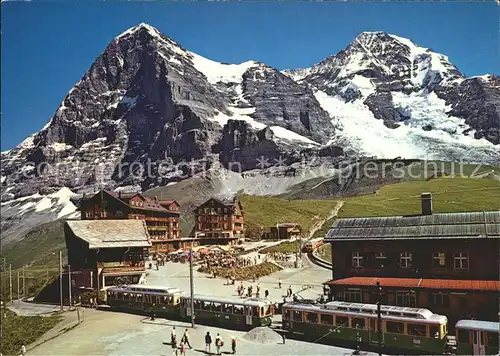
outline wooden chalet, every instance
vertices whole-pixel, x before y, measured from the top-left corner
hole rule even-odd
[[[131,193],[113,192],[105,190],[101,191],[89,197],[83,197],[81,205],[81,220],[98,219],[129,219],[144,220],[146,224],[152,244],[152,252],[166,252],[189,246],[190,239],[182,239],[179,224],[179,220],[180,214],[179,210],[180,206],[175,200],[159,200],[155,197],[148,197],[138,193]]]
[[[208,245],[213,244],[233,244],[245,238],[244,219],[243,208],[240,201],[236,198],[232,199],[223,200],[212,198],[194,209],[195,219],[195,223],[194,234],[197,240],[202,244]]]
[[[73,272],[80,271],[73,278],[77,287],[83,287],[101,290],[109,286],[125,283],[139,283],[145,275],[145,259],[147,255],[147,251],[151,246],[147,227],[144,221],[140,220],[85,220],[75,221],[67,221],[64,227],[65,237],[68,254],[68,264]]]

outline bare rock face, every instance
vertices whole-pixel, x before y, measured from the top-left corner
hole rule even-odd
[[[484,138],[495,144],[500,144],[500,77],[495,75],[487,75],[489,76],[478,77],[467,79],[456,86],[437,93],[451,106],[450,115],[464,118],[466,123],[472,128],[476,130],[474,135],[476,139]]]
[[[244,96],[255,109],[252,117],[268,126],[277,125],[310,138],[319,143],[326,143],[333,134],[335,130],[328,113],[324,110],[314,96],[313,91],[306,86],[297,83],[287,76],[270,67],[262,66],[258,68],[252,68],[243,74],[243,88]]]
[[[224,167],[232,171],[241,172],[256,169],[263,169],[268,167],[278,160],[284,164],[290,164],[299,160],[300,156],[296,151],[283,148],[275,142],[272,130],[267,127],[259,131],[253,130],[247,122],[234,120],[229,120],[224,127],[222,135],[219,142],[214,148],[214,152],[220,154],[220,160]]]

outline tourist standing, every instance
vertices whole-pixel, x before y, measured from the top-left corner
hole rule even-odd
[[[236,352],[236,340],[234,336],[231,339],[231,343],[232,353],[235,354]]]
[[[205,342],[206,346],[205,351],[209,353],[211,353],[211,347],[212,339],[210,334],[207,330],[207,332],[205,336]]]
[[[269,292],[267,288],[265,291],[265,298],[267,299],[269,295]]]
[[[281,279],[279,279],[278,284],[278,288],[281,289],[282,283]]]
[[[216,353],[217,355],[221,355],[221,351],[220,350],[223,345],[223,340],[220,336],[218,332],[215,341],[216,349]]]
[[[21,355],[24,356],[26,355],[26,348],[24,344],[22,344],[21,349]]]

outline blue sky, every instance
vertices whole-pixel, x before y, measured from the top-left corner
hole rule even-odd
[[[362,31],[384,31],[409,38],[418,44],[449,56],[451,61],[468,76],[490,73],[500,74],[498,35],[498,6],[493,2],[377,2],[148,2],[2,2],[2,91],[1,95],[2,115],[1,150],[11,149],[30,134],[41,129],[51,117],[70,88],[83,76],[94,60],[114,37],[128,28],[142,22],[153,25],[188,49],[211,59],[233,63],[254,59],[280,69],[306,67],[344,48]]]

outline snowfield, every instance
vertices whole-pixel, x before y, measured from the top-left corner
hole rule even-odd
[[[500,147],[496,146],[484,139],[476,140],[472,132],[467,136],[461,132],[468,128],[463,119],[448,116],[446,112],[449,108],[433,93],[429,94],[423,91],[409,95],[401,93],[393,93],[393,99],[396,107],[400,108],[402,112],[410,116],[409,120],[401,122],[401,126],[396,129],[387,128],[381,120],[377,120],[367,106],[363,104],[363,99],[352,102],[345,102],[342,98],[331,96],[321,91],[316,91],[315,96],[322,106],[332,117],[332,122],[339,127],[338,135],[329,142],[347,146],[367,156],[375,156],[381,158],[392,158],[399,157],[408,158],[431,159],[450,161],[487,162],[491,164],[500,164]],[[432,131],[426,131],[422,128],[427,125],[431,125]]]

